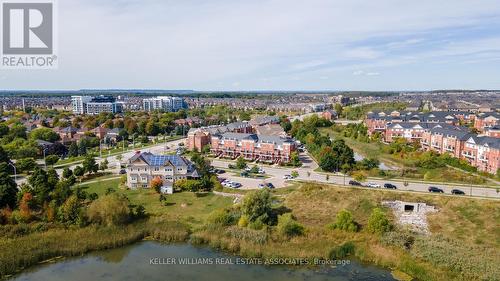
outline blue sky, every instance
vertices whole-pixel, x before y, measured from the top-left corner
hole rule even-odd
[[[59,68],[55,70],[0,70],[0,89],[51,89],[118,88],[221,90],[423,90],[453,88],[480,89],[500,89],[500,2],[496,0],[421,0],[417,1],[371,0],[322,1],[268,0],[243,1],[239,0],[220,0],[204,1],[182,0],[173,1],[163,0],[59,0]]]

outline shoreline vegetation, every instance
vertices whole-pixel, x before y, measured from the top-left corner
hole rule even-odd
[[[0,226],[0,279],[6,279],[29,267],[62,257],[80,256],[91,251],[109,249],[119,247],[146,239],[169,243],[178,242],[207,245],[215,249],[248,257],[312,258],[353,259],[390,269],[399,280],[498,280],[500,273],[498,268],[500,241],[500,203],[494,201],[365,190],[307,183],[289,187],[289,192],[279,191],[279,197],[273,190],[270,194],[272,202],[267,223],[260,224],[261,217],[252,220],[248,213],[255,209],[244,204],[234,206],[231,199],[209,193],[180,192],[169,196],[161,202],[155,190],[135,190],[119,189],[119,179],[105,182],[84,184],[87,192],[96,192],[101,196],[111,187],[117,188],[116,192],[126,195],[131,203],[144,205],[148,217],[121,226],[109,225],[79,227],[53,223],[38,222],[27,224]],[[390,211],[379,206],[382,200],[399,200],[413,202],[423,202],[436,206],[439,211],[427,217],[432,236],[417,235],[397,226]],[[371,232],[373,209],[380,209],[388,220],[382,232]],[[338,218],[346,210],[350,215],[345,216],[348,227],[343,227]]]

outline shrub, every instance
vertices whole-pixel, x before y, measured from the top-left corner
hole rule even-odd
[[[358,226],[356,222],[354,220],[352,214],[348,211],[344,209],[337,213],[336,217],[336,221],[332,224],[330,226],[331,228],[336,229],[352,232],[356,232],[358,230]]]
[[[393,228],[389,221],[384,212],[379,208],[374,208],[370,216],[368,221],[367,230],[372,233],[381,234],[385,232],[389,231]]]
[[[248,221],[248,217],[246,215],[242,215],[238,221],[238,226],[241,227],[247,227],[249,222]]]
[[[287,213],[287,214],[280,215],[278,218],[278,222],[277,229],[279,234],[288,237],[299,236],[304,234],[305,228],[293,218],[291,213]]]
[[[229,210],[225,209],[217,209],[219,210],[215,210],[209,214],[207,220],[209,223],[223,226],[227,226],[235,223],[235,220]]]
[[[126,223],[130,218],[130,213],[131,213],[128,199],[124,195],[116,193],[111,193],[100,198],[92,202],[89,207],[87,211],[88,216],[90,221],[96,223],[104,225],[117,225]]]
[[[354,254],[355,249],[355,245],[351,242],[347,242],[343,244],[336,247],[331,250],[330,249],[329,258],[332,259],[341,259],[351,255]]]
[[[399,247],[400,248],[407,250],[409,250],[412,246],[415,240],[414,236],[411,232],[407,231],[391,231],[384,233],[384,234],[381,238],[381,242],[386,245]]]
[[[225,231],[225,235],[232,238],[239,240],[242,240],[261,245],[266,243],[268,239],[268,235],[266,231],[262,231],[245,228],[242,228],[233,226],[228,228]]]
[[[59,209],[60,219],[63,223],[64,222],[72,224],[76,224],[81,218],[81,208],[79,200],[77,196],[76,195],[72,195],[67,199]]]

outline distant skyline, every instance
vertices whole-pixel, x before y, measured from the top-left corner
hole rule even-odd
[[[229,0],[200,1],[188,0],[167,1],[162,0],[58,0],[59,29],[59,68],[55,70],[0,70],[0,90],[151,89],[190,89],[198,91],[319,90],[364,90],[381,91],[452,89],[500,89],[500,3],[496,0],[472,1],[468,0],[418,1],[375,0],[328,1],[262,0],[251,1]]]

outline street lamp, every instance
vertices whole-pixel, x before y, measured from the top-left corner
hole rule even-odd
[[[14,165],[10,162],[8,162],[8,165],[12,166],[14,170],[15,181],[17,182],[17,170],[15,166],[16,165]]]

